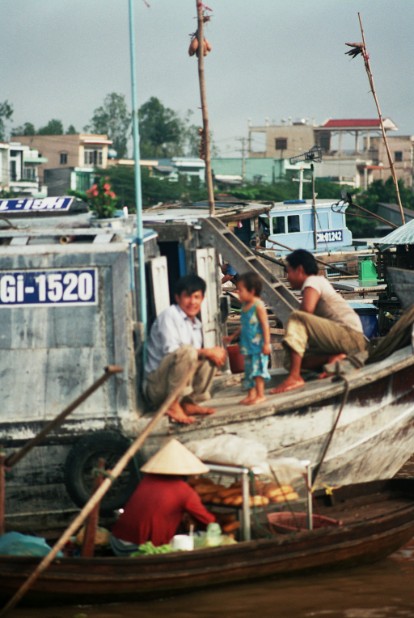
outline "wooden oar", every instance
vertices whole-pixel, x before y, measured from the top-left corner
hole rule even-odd
[[[44,570],[46,570],[57,554],[64,546],[73,534],[74,535],[87,517],[109,489],[112,483],[122,472],[129,462],[134,456],[163,416],[167,411],[172,403],[178,399],[182,391],[192,378],[197,367],[196,365],[185,377],[178,386],[165,401],[146,426],[142,433],[135,440],[119,460],[112,470],[112,473],[107,477],[85,505],[81,511],[55,544],[51,550],[40,563],[35,570],[17,591],[0,612],[0,616],[5,616],[23,597]]]

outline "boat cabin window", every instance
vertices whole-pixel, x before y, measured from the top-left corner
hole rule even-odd
[[[300,220],[299,215],[290,215],[287,217],[288,221],[288,232],[291,233],[296,232],[300,232]]]
[[[278,217],[273,217],[272,220],[272,224],[273,234],[284,234],[285,232],[285,218],[284,216],[280,216]]]

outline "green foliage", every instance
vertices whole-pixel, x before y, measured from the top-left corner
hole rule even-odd
[[[384,181],[380,180],[376,180],[368,187],[367,191],[363,192],[360,196],[358,203],[368,209],[375,209],[379,202],[380,203],[397,204],[396,192],[394,183],[391,177]],[[398,184],[401,200],[403,207],[410,208],[414,208],[414,195],[411,189],[406,187],[403,181],[401,179]]]
[[[12,199],[16,197],[17,197],[17,195],[13,190],[9,190],[3,189],[0,188],[0,199]]]
[[[131,121],[131,116],[124,95],[113,92],[106,95],[103,105],[95,109],[90,123],[83,130],[98,134],[107,134],[113,143],[113,148],[116,150],[118,158],[124,158],[127,152],[127,143],[130,131]]]
[[[139,108],[140,140],[141,157],[146,158],[159,157],[164,158],[183,155],[183,141],[184,123],[173,110],[164,106],[157,97],[152,97]]]
[[[70,124],[66,131],[66,134],[69,135],[74,135],[79,133],[77,131],[73,124]]]
[[[6,121],[10,119],[14,112],[12,105],[6,100],[0,103],[0,140],[3,141],[6,139],[5,131],[6,125]]]
[[[62,121],[55,119],[51,119],[45,126],[40,128],[37,132],[38,135],[63,135],[64,131]]]
[[[25,122],[24,124],[19,126],[12,129],[11,134],[13,136],[17,136],[21,135],[28,136],[32,136],[36,134],[36,130],[34,125],[30,122]]]
[[[141,173],[142,194],[143,208],[148,207],[161,202],[170,202],[174,201],[191,202],[206,199],[207,191],[203,183],[202,185],[197,177],[189,179],[184,176],[180,177],[178,182],[171,182],[166,179],[151,175],[148,169],[142,168]],[[127,206],[130,212],[134,212],[136,204],[135,193],[134,171],[133,167],[115,166],[103,171],[97,171],[97,178],[108,178],[114,190],[118,197],[118,207]]]

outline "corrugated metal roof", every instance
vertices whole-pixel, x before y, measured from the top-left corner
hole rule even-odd
[[[389,234],[383,238],[381,240],[378,244],[382,248],[389,246],[397,245],[414,244],[414,219],[404,225],[394,230]]]

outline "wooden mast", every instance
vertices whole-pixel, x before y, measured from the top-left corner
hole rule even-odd
[[[375,88],[373,76],[370,65],[369,56],[367,52],[363,27],[360,12],[358,15],[362,39],[362,43],[348,43],[347,45],[354,48],[347,53],[353,57],[354,57],[360,53],[363,57],[366,70],[373,97],[375,102],[380,123],[381,131],[387,154],[388,161],[390,166],[391,173],[395,187],[398,206],[399,206],[402,223],[404,226],[405,222],[405,218],[399,190],[398,182],[395,171],[394,164],[389,147],[387,138],[384,126],[382,114]]]
[[[204,69],[204,49],[205,45],[204,38],[204,25],[205,17],[203,9],[204,5],[200,0],[196,0],[197,16],[198,61],[198,71],[203,127],[201,135],[201,156],[205,161],[205,180],[207,185],[209,209],[210,216],[214,216],[215,212],[215,205],[213,184],[211,164],[210,147],[210,137],[208,111],[206,92]]]

